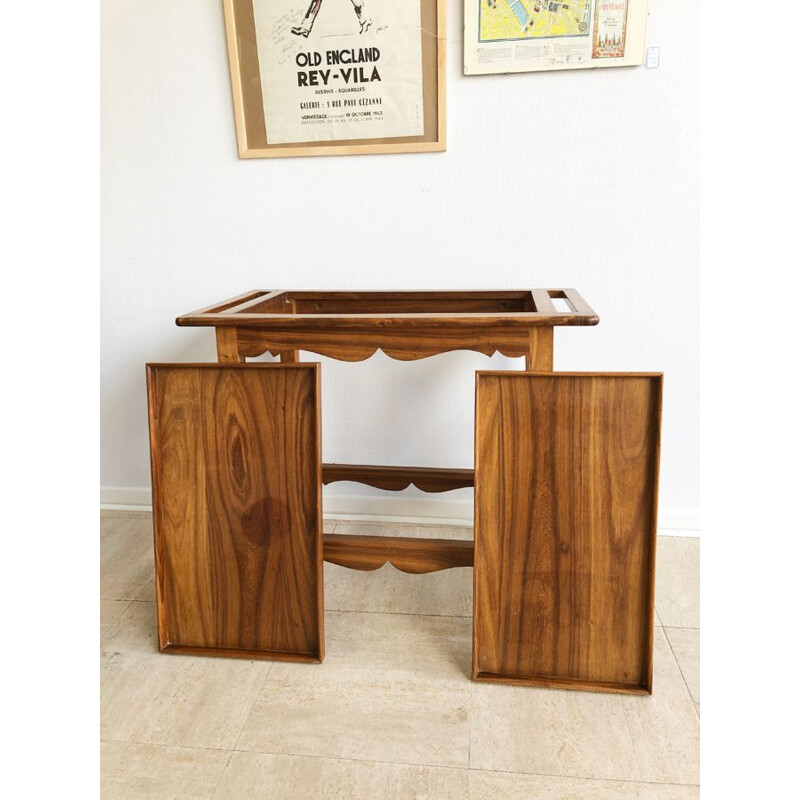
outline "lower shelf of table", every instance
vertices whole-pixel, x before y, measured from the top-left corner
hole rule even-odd
[[[324,485],[336,482],[351,481],[390,491],[401,491],[412,484],[424,492],[441,492],[474,486],[474,469],[437,468],[339,464],[325,463],[322,467],[322,481]]]
[[[470,540],[456,540],[328,534],[323,535],[323,557],[325,561],[353,569],[370,571],[378,569],[388,562],[403,572],[419,574],[460,567],[472,567],[474,560],[474,543]]]

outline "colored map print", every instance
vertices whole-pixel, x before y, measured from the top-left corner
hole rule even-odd
[[[560,2],[552,2],[548,0],[472,0],[480,3],[480,17],[479,34],[481,42],[546,38],[568,36],[588,36],[590,32],[590,0],[564,0]]]

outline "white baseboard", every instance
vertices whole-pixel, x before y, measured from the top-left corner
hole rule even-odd
[[[471,526],[473,521],[473,503],[469,500],[450,500],[440,497],[394,497],[343,495],[334,495],[323,498],[323,514],[330,519],[464,526]],[[150,510],[152,505],[151,490],[145,487],[101,487],[101,508],[123,510]],[[659,528],[672,536],[700,536],[700,512],[696,509],[662,508],[659,513]]]
[[[150,487],[100,487],[100,501],[101,509],[119,509],[129,506],[131,510],[152,510],[152,493]]]

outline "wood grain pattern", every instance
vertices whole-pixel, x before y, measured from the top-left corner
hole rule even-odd
[[[280,291],[253,291],[240,298],[179,316],[175,322],[180,326],[231,326],[293,331],[364,330],[385,328],[402,329],[464,329],[523,327],[562,325],[596,325],[600,320],[575,289],[535,289],[531,290],[426,292]],[[551,299],[564,297],[570,310],[557,311]]]
[[[526,371],[548,372],[553,370],[554,354],[554,327],[541,327],[533,329],[529,332],[529,347],[525,355],[525,367]]]
[[[474,486],[474,469],[430,468],[336,464],[322,464],[322,480],[324,485],[342,481],[351,481],[390,491],[400,491],[412,485],[423,491],[431,493],[448,491],[459,488]]]
[[[380,350],[393,359],[405,361],[416,360],[458,350],[472,350],[489,356],[496,352],[511,357],[527,356],[536,345],[531,342],[547,328],[538,328],[530,333],[526,329],[508,330],[466,329],[458,331],[432,328],[395,330],[372,327],[366,330],[265,330],[243,326],[235,329],[238,337],[238,351],[242,356],[253,357],[269,352],[275,355],[290,349],[307,351],[339,360],[352,362],[366,360]]]
[[[473,674],[474,679],[648,694],[652,688],[655,546],[662,377],[654,374],[506,373],[478,372],[476,390],[475,535]]]
[[[222,302],[217,302],[192,313],[202,315],[212,313],[219,313],[228,310],[255,299],[261,298],[268,293],[260,290],[252,290],[228,299]]]
[[[291,313],[290,302],[280,290],[266,292],[256,291],[242,297],[242,301],[233,305],[227,305],[219,311],[230,314],[239,313]]]
[[[270,353],[288,360],[297,360],[300,349],[344,361],[362,361],[380,351],[397,360],[415,360],[457,350],[470,350],[490,356],[497,352],[509,357],[525,357],[527,370],[545,371],[553,369],[553,326],[598,324],[599,318],[574,289],[535,289],[525,290],[447,292],[255,291],[176,318],[178,326],[214,326],[217,331],[219,361],[229,362]],[[562,297],[570,309],[558,312],[551,299]]]
[[[244,356],[239,353],[237,332],[235,328],[216,328],[216,339],[218,359],[219,363],[240,363],[245,361]]]
[[[403,572],[420,574],[458,567],[470,567],[473,563],[473,541],[354,535],[324,534],[323,538],[324,546],[324,560],[348,568],[367,571],[375,570],[388,563]]]
[[[550,292],[545,289],[539,288],[531,290],[532,297],[535,309],[538,313],[549,314],[553,314],[557,313],[554,305],[551,299]]]
[[[395,314],[443,314],[529,312],[535,311],[530,292],[492,292],[321,292],[317,293],[303,292],[285,293],[293,298],[296,314],[323,314],[344,315],[365,314],[391,316]]]
[[[184,365],[147,365],[153,489],[159,643],[162,650],[245,657],[319,661],[323,658],[320,425],[318,365],[239,365],[190,364]]]

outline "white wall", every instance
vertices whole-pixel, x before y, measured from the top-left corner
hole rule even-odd
[[[606,370],[662,370],[666,373],[661,484],[662,524],[692,528],[699,508],[699,368],[697,78],[698,41],[679,3],[652,0],[647,43],[661,47],[661,68],[610,69],[465,79],[461,73],[462,12],[460,0],[448,0],[448,152],[441,154],[240,161],[237,157],[222,12],[220,0],[105,0],[102,5],[103,239],[102,336],[102,479],[106,501],[128,502],[149,485],[144,362],[214,359],[212,331],[174,327],[176,315],[250,289],[415,289],[577,287],[602,318],[599,327],[556,330],[556,369]],[[378,356],[354,366],[323,360],[323,458],[339,462],[471,466],[474,369],[504,366],[506,359],[458,352],[408,364]],[[330,494],[369,493],[365,488],[340,483]],[[343,511],[355,501],[332,501]]]

